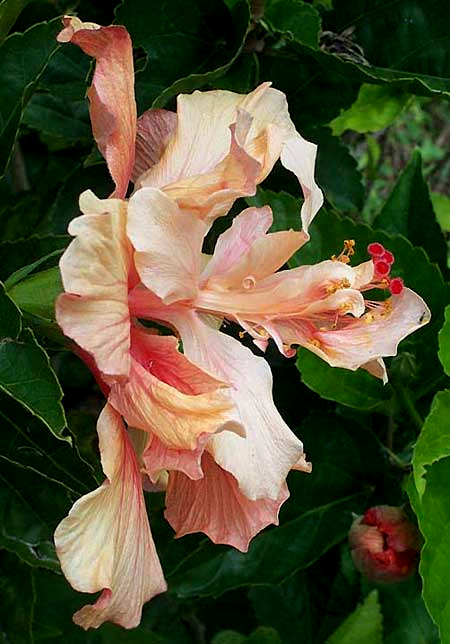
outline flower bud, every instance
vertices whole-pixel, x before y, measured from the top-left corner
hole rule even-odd
[[[356,568],[372,582],[393,583],[400,581],[408,577],[416,569],[421,543],[421,538],[417,528],[409,521],[407,516],[401,508],[383,505],[368,509],[362,516],[355,519],[349,533],[349,540],[353,562]]]

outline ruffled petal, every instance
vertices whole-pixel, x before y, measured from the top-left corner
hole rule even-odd
[[[167,304],[180,300],[191,299],[196,296],[198,276],[200,271],[201,250],[206,229],[205,224],[190,213],[181,211],[171,199],[161,191],[151,188],[144,188],[134,193],[129,202],[128,211],[128,235],[135,249],[135,265],[143,283]]]
[[[177,121],[177,117],[176,113],[166,110],[160,109],[150,109],[143,113],[139,118],[137,122],[135,165],[133,171],[132,180],[137,183],[141,175],[152,167],[158,162],[176,129]]]
[[[126,204],[120,200],[113,199],[99,200],[89,191],[80,196],[80,207],[86,214],[73,220],[69,227],[69,233],[76,236],[60,260],[61,277],[66,292],[58,298],[56,306],[56,318],[64,333],[93,356],[100,371],[108,375],[127,376],[130,364],[130,320],[127,301],[128,282],[131,260],[131,247],[126,236]]]
[[[210,327],[194,311],[181,314],[166,312],[167,319],[178,329],[182,339],[185,356],[212,374],[228,383],[231,387],[226,392],[238,412],[246,433],[245,438],[229,432],[212,435],[208,444],[208,449],[218,464],[237,479],[240,491],[250,500],[267,499],[277,500],[289,470],[295,467],[309,471],[311,467],[305,462],[302,443],[290,430],[277,411],[272,398],[272,379],[270,370],[265,360],[254,355],[238,341]]]
[[[85,606],[74,615],[74,621],[85,629],[92,627],[96,628],[106,621],[112,621],[126,628],[134,628],[139,624],[143,604],[154,596],[165,591],[166,585],[150,531],[142,489],[140,472],[136,456],[119,415],[108,404],[99,417],[98,432],[102,464],[107,480],[96,490],[84,496],[75,503],[68,516],[59,525],[55,533],[55,544],[63,572],[73,587],[78,591],[91,593],[103,590],[95,604]]]
[[[352,320],[344,328],[325,331],[318,331],[315,335],[316,343],[307,347],[325,360],[332,366],[341,367],[354,370],[382,357],[395,356],[399,342],[419,328],[429,322],[431,315],[429,310],[423,299],[410,289],[404,288],[401,294],[390,298],[377,309],[373,309],[358,319]],[[385,380],[385,371],[381,369],[374,369],[373,365],[369,372]]]
[[[96,66],[91,87],[88,92],[93,133],[100,151],[104,157],[116,186],[113,196],[121,198],[125,197],[134,164],[137,114],[134,96],[134,72],[131,39],[125,27],[119,26],[101,27],[92,23],[82,23],[78,18],[66,16],[63,20],[65,27],[58,36],[58,42],[70,42],[77,45],[88,55],[96,58]]]
[[[203,478],[193,481],[181,472],[170,472],[166,496],[166,508],[165,516],[176,532],[177,537],[196,532],[205,532],[214,543],[231,545],[245,553],[248,549],[249,543],[254,536],[269,524],[278,525],[278,516],[279,508],[289,495],[286,485],[283,485],[276,500],[266,499],[250,500],[240,491],[238,483],[234,477],[217,465],[206,451],[202,457]]]
[[[150,435],[150,440],[143,454],[143,461],[146,473],[149,477],[152,483],[156,483],[164,471],[171,471],[176,470],[182,472],[191,479],[195,480],[203,477],[203,472],[201,462],[203,453],[209,438],[209,434],[202,434],[198,439],[196,449],[172,449],[168,447],[155,435]]]

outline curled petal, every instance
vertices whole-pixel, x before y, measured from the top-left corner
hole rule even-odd
[[[91,119],[94,136],[100,151],[104,157],[116,186],[113,196],[121,198],[125,197],[134,164],[137,114],[134,96],[134,72],[131,39],[126,29],[121,26],[101,27],[92,23],[83,23],[77,18],[65,16],[64,21],[65,27],[58,36],[59,42],[70,42],[77,45],[88,55],[96,58],[96,66],[91,87],[88,91]]]
[[[75,589],[82,592],[102,592],[95,604],[85,606],[74,615],[74,621],[85,629],[92,627],[96,628],[106,621],[112,621],[126,628],[133,628],[139,624],[143,603],[167,589],[150,530],[141,484],[141,476],[136,456],[119,415],[107,404],[97,422],[102,464],[107,480],[96,490],[84,496],[75,503],[68,516],[59,525],[55,533],[55,544],[64,574]]]
[[[205,532],[214,543],[228,544],[244,552],[248,550],[249,543],[254,536],[269,524],[278,525],[278,516],[279,508],[289,495],[286,485],[283,485],[276,500],[267,499],[249,500],[240,490],[235,478],[216,464],[211,456],[205,451],[202,460],[204,477],[193,481],[181,472],[170,472],[166,498],[166,508],[165,516],[176,532],[177,537],[196,532]]]
[[[130,364],[129,352],[130,346],[130,320],[127,301],[129,275],[131,260],[131,247],[126,236],[126,203],[115,199],[99,200],[89,191],[80,197],[80,206],[86,214],[73,220],[69,227],[69,232],[76,236],[62,257],[60,263],[61,276],[66,292],[59,297],[56,306],[56,318],[64,333],[93,356],[100,371],[108,375],[127,375]]]
[[[147,447],[143,453],[143,461],[146,473],[154,484],[159,480],[162,472],[176,470],[182,472],[191,479],[196,480],[203,477],[203,472],[201,463],[204,450],[211,435],[205,433],[200,435],[197,441],[197,445],[195,449],[172,449],[168,447],[155,435],[150,435],[150,440]]]
[[[134,193],[129,202],[128,211],[128,235],[136,250],[135,259],[136,268],[144,284],[168,304],[178,300],[193,299],[197,291],[197,282],[200,271],[201,248],[206,230],[205,224],[190,213],[181,211],[169,197],[159,190],[151,188],[144,188]]]
[[[188,358],[217,377],[227,382],[231,386],[226,392],[238,412],[245,431],[245,438],[225,431],[210,437],[208,449],[217,463],[237,479],[240,491],[250,500],[265,499],[277,500],[289,470],[302,462],[303,444],[290,430],[277,411],[272,398],[272,379],[270,370],[265,360],[254,355],[238,341],[210,327],[196,313],[190,312],[183,315],[167,314],[182,336],[184,351]],[[310,466],[304,465],[300,469],[308,470]]]

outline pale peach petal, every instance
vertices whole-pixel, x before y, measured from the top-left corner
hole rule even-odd
[[[209,434],[201,434],[197,441],[197,447],[194,449],[172,449],[168,447],[155,435],[150,435],[150,441],[146,449],[143,454],[143,461],[146,473],[152,482],[155,483],[160,479],[162,472],[175,470],[183,472],[188,477],[195,480],[203,477],[203,472],[201,463],[202,455],[209,438]]]
[[[231,226],[223,233],[218,237],[213,254],[202,273],[201,280],[203,285],[211,276],[219,276],[229,271],[250,249],[254,241],[265,235],[272,224],[273,219],[272,210],[268,205],[262,208],[249,208],[243,211],[239,216],[235,217]]]
[[[119,26],[100,27],[92,23],[82,23],[78,18],[64,17],[65,27],[57,38],[61,42],[70,42],[77,45],[88,55],[96,58],[96,66],[91,86],[88,92],[93,133],[100,151],[106,160],[110,172],[116,186],[113,196],[123,198],[126,194],[129,181],[134,164],[137,114],[134,96],[134,72],[131,39],[125,27]]]
[[[195,302],[199,308],[212,312],[216,311],[246,319],[262,316],[280,317],[284,315],[293,315],[300,316],[310,306],[314,306],[326,298],[328,293],[352,287],[355,280],[353,269],[349,266],[339,261],[327,260],[316,265],[304,266],[276,273],[264,278],[247,288],[243,285],[240,289],[226,290],[206,287],[198,293]]]
[[[84,628],[96,628],[106,621],[112,621],[126,628],[134,628],[139,624],[143,603],[167,589],[150,530],[142,489],[140,472],[136,456],[119,415],[107,404],[99,418],[98,429],[102,466],[107,479],[98,489],[84,496],[75,503],[69,514],[59,525],[55,533],[55,542],[63,573],[76,590],[90,593],[104,591],[94,604],[85,606],[74,615],[74,621]]]
[[[141,326],[132,325],[131,330],[131,354],[133,358],[159,380],[177,389],[184,394],[193,395],[217,391],[218,388],[227,387],[226,383],[210,375],[188,360],[186,356],[180,352],[180,341],[173,336],[163,336]]]
[[[139,118],[137,122],[135,165],[133,171],[132,180],[135,182],[139,181],[139,177],[158,162],[176,129],[177,121],[177,117],[176,113],[166,110],[160,109],[150,109],[143,113]]]
[[[86,214],[73,220],[69,227],[69,232],[76,237],[62,256],[60,263],[61,276],[66,293],[59,297],[56,306],[56,319],[66,335],[74,340],[82,348],[92,354],[100,371],[110,375],[127,375],[129,367],[130,330],[130,320],[127,301],[128,281],[131,259],[131,247],[126,236],[126,203],[116,199],[99,200],[91,193],[84,193],[80,199],[80,205]]]
[[[208,326],[196,313],[188,311],[186,313],[166,312],[167,317],[179,331],[186,356],[200,366],[229,384],[231,389],[225,391],[237,410],[246,433],[245,438],[230,432],[224,432],[211,436],[208,447],[216,462],[236,478],[242,493],[250,500],[267,499],[277,500],[288,472],[300,459],[303,453],[303,444],[290,430],[277,411],[272,399],[272,379],[270,370],[265,360],[254,355],[238,341]]]
[[[304,233],[291,230],[266,235],[259,222],[260,218],[264,221],[268,220],[267,211],[270,212],[269,227],[272,219],[270,207],[263,208],[249,208],[236,217],[231,227],[219,237],[213,257],[202,274],[201,282],[205,283],[205,276],[209,278],[205,288],[219,288],[223,289],[242,288],[251,289],[257,281],[277,271],[307,239]],[[250,236],[242,238],[242,231],[253,230]]]
[[[181,211],[169,197],[159,190],[152,188],[144,188],[134,193],[129,202],[128,209],[128,235],[135,249],[135,265],[143,283],[168,304],[175,301],[193,299],[197,291],[197,282],[200,271],[201,248],[206,230],[205,224],[190,213]]]
[[[332,366],[342,367],[354,370],[378,358],[396,355],[399,342],[408,335],[427,323],[430,318],[430,311],[422,298],[409,289],[404,288],[401,294],[390,298],[387,305],[370,311],[359,319],[349,322],[344,328],[315,333],[316,345],[307,347],[325,360]],[[374,374],[383,379],[385,372],[379,370]]]
[[[369,285],[373,281],[374,277],[374,264],[372,260],[368,261],[353,267],[353,272],[355,276],[353,287],[360,290]]]
[[[304,202],[301,208],[301,218],[303,231],[308,235],[308,229],[311,222],[323,204],[323,195],[314,178],[314,172],[317,149],[317,146],[301,137],[297,132],[293,136],[285,141],[281,155],[281,162],[285,168],[291,171],[296,175],[302,189],[304,197]]]
[[[260,170],[260,165],[238,144],[235,133],[240,126],[239,122],[230,126],[231,136],[231,142],[229,154],[210,171],[200,175],[183,179],[164,187],[164,192],[177,202],[180,208],[194,212],[201,219],[205,220],[210,226],[214,219],[227,213],[236,199],[240,197],[254,195],[256,190],[256,179]]]
[[[242,427],[232,408],[229,399],[224,390],[220,390],[196,395],[188,395],[158,379],[149,371],[132,358],[128,382],[110,381],[109,402],[125,419],[128,424],[138,429],[150,432],[158,437],[165,446],[174,449],[196,449],[201,435],[225,431],[243,433]]]
[[[388,381],[388,377],[386,367],[384,362],[382,358],[377,358],[379,359],[372,360],[364,364],[362,364],[360,368],[365,370],[372,375],[382,380],[385,385]]]
[[[240,490],[235,478],[216,464],[211,456],[205,452],[202,461],[204,477],[194,481],[179,472],[170,472],[166,498],[166,508],[165,516],[176,532],[177,537],[196,532],[205,532],[214,543],[228,544],[244,552],[248,550],[249,543],[254,536],[269,524],[278,525],[278,514],[280,506],[289,496],[286,484],[282,485],[278,498],[274,500],[262,498],[257,500],[249,500]]]

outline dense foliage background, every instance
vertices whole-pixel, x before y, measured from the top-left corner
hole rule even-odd
[[[450,7],[440,0],[317,0],[260,0],[249,5],[246,0],[124,0],[118,3],[57,0],[3,0],[0,4],[0,222],[0,391],[0,636],[14,644],[34,641],[184,643],[398,643],[450,642],[450,391],[450,318],[438,336],[449,300],[447,246],[450,221],[448,142],[450,138]],[[84,21],[125,24],[135,45],[136,87],[139,113],[151,106],[174,108],[175,94],[199,88],[225,88],[245,93],[266,79],[287,94],[291,115],[300,133],[319,145],[316,177],[327,201],[311,227],[311,241],[292,259],[292,265],[321,261],[340,251],[344,239],[356,239],[356,262],[368,259],[366,246],[377,240],[394,253],[396,274],[423,297],[432,310],[432,322],[402,343],[398,356],[387,361],[390,380],[386,387],[366,373],[333,369],[302,348],[297,359],[286,360],[270,347],[267,356],[274,374],[276,403],[286,420],[303,441],[315,468],[311,475],[293,472],[288,480],[292,496],[282,508],[280,525],[256,536],[247,555],[212,543],[199,534],[176,541],[163,517],[164,498],[157,494],[147,495],[152,528],[170,590],[146,605],[141,627],[129,633],[109,624],[87,634],[71,623],[72,613],[89,599],[73,591],[60,573],[51,537],[55,528],[77,498],[102,482],[94,427],[103,399],[86,367],[67,349],[53,320],[53,300],[61,289],[56,265],[68,242],[67,223],[78,214],[78,196],[86,187],[105,198],[113,186],[92,138],[85,95],[92,71],[91,62],[77,47],[55,43],[62,13],[75,11]],[[353,516],[376,504],[405,505],[413,521],[416,515],[425,541],[419,574],[400,584],[376,587],[361,577],[352,564],[346,540]],[[298,185],[288,174],[277,168],[249,204],[271,204],[277,229],[300,228]],[[239,204],[214,230],[210,242],[243,205]]]

